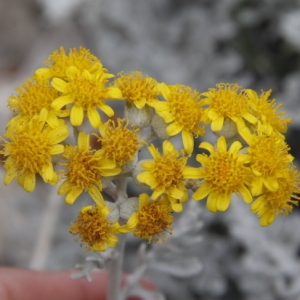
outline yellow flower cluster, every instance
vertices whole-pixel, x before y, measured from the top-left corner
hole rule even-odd
[[[184,208],[184,203],[189,200],[189,189],[193,192],[192,199],[199,200],[207,198],[207,207],[210,212],[225,211],[229,206],[234,193],[250,205],[250,211],[258,216],[262,226],[269,226],[278,214],[288,214],[299,201],[300,178],[284,136],[291,119],[284,117],[285,111],[277,111],[283,106],[277,104],[275,99],[269,100],[271,91],[263,92],[259,95],[251,89],[244,89],[237,84],[221,83],[203,93],[181,84],[169,85],[136,71],[127,74],[120,72],[116,78],[103,67],[102,62],[85,48],[70,49],[68,54],[62,47],[50,55],[43,68],[36,70],[31,78],[27,79],[8,100],[8,105],[14,115],[6,126],[1,153],[6,171],[4,183],[9,185],[14,178],[28,192],[32,192],[35,188],[38,173],[46,183],[55,184],[62,181],[57,191],[59,195],[65,195],[65,202],[72,205],[82,193],[87,193],[95,205],[84,206],[69,230],[88,250],[103,251],[116,245],[120,234],[131,232],[137,237],[158,243],[165,241],[165,233],[172,233],[173,212],[181,212]],[[215,145],[204,141],[198,145],[203,151],[195,156],[197,166],[189,166],[188,162],[193,158],[195,138],[204,137],[209,127],[218,138]],[[133,178],[138,196],[127,194],[127,178]],[[146,145],[152,159],[140,160],[139,152]],[[180,134],[183,147],[177,147],[170,139]],[[75,144],[71,143],[69,128],[73,129]],[[153,140],[161,141],[161,148],[153,144]],[[123,110],[122,118],[114,118],[115,113],[121,115]],[[99,131],[91,134],[90,129]],[[145,189],[149,189],[149,194],[144,193]]]

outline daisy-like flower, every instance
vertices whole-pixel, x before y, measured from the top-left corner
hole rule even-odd
[[[74,66],[80,71],[86,70],[90,72],[90,73],[94,73],[98,71],[102,71],[103,73],[107,73],[107,69],[103,68],[102,62],[87,49],[80,47],[78,51],[76,48],[71,48],[68,54],[66,54],[64,48],[60,46],[59,50],[54,51],[48,58],[45,62],[46,68],[39,68],[35,73],[35,77],[40,78],[45,78],[47,79],[55,77],[65,80],[67,79],[66,71],[69,67]],[[110,74],[107,74],[108,77],[114,77]]]
[[[118,239],[115,235],[119,233],[120,226],[117,222],[111,223],[108,217],[110,210],[105,206],[99,206],[88,206],[81,208],[78,216],[75,222],[71,223],[71,226],[69,230],[71,234],[75,236],[78,235],[81,242],[80,245],[86,244],[86,251],[92,251],[96,252],[101,251],[106,251],[107,246],[112,248],[116,246]]]
[[[170,136],[174,136],[181,132],[182,134],[182,138],[185,151],[189,154],[193,152],[194,146],[194,136],[203,136],[205,133],[205,128],[200,124],[207,123],[207,118],[205,115],[205,110],[201,107],[202,105],[200,98],[200,94],[196,91],[193,91],[189,86],[180,85],[168,86],[164,84],[161,84],[161,88],[162,94],[166,100],[166,102],[158,102],[153,105],[158,115],[162,117],[166,123],[170,123],[166,129],[167,134]]]
[[[59,143],[66,139],[69,133],[64,121],[60,120],[59,126],[54,129],[42,122],[37,117],[28,122],[24,122],[21,124],[13,123],[9,126],[6,135],[8,141],[5,141],[4,147],[1,152],[6,158],[4,166],[7,171],[4,180],[5,185],[10,184],[12,180],[16,178],[18,182],[27,192],[31,192],[35,189],[36,181],[36,174],[40,174],[44,181],[51,184],[56,184],[58,180],[58,175],[54,172],[52,160],[53,156],[64,152],[64,146]]]
[[[61,195],[67,193],[65,200],[67,204],[73,204],[83,191],[86,191],[98,205],[103,206],[105,205],[104,200],[101,194],[102,188],[101,176],[113,176],[120,173],[121,169],[116,167],[115,163],[105,158],[101,152],[90,149],[90,135],[80,131],[78,138],[78,146],[66,146],[63,156],[67,163],[60,163],[67,168],[64,172],[66,179],[61,185],[58,190],[58,194]]]
[[[130,228],[133,232],[134,236],[139,237],[143,239],[148,239],[149,243],[153,240],[157,243],[163,243],[166,238],[164,234],[167,233],[172,234],[172,224],[173,220],[172,211],[169,201],[166,195],[162,195],[157,201],[151,201],[147,194],[144,193],[139,196],[139,206],[138,211],[131,216],[124,227],[123,231],[128,232]]]
[[[238,132],[245,127],[245,120],[252,124],[256,124],[257,120],[250,108],[250,101],[248,96],[245,91],[241,90],[241,86],[237,84],[223,83],[218,83],[216,88],[212,88],[205,92],[200,95],[204,96],[203,103],[208,105],[207,111],[207,115],[211,122],[211,127],[212,131],[217,132],[221,130],[223,126],[225,118],[230,118],[237,126]]]
[[[106,74],[101,71],[95,73],[91,73],[87,70],[83,70],[82,72],[75,67],[72,66],[67,69],[66,73],[67,77],[67,82],[59,78],[54,78],[51,83],[55,89],[62,93],[61,96],[54,100],[51,106],[54,110],[60,110],[66,105],[71,105],[70,116],[70,121],[73,126],[79,126],[82,124],[84,117],[84,113],[86,112],[91,125],[95,128],[99,127],[101,123],[101,119],[98,111],[97,110],[98,108],[110,117],[114,115],[113,109],[105,103],[105,99],[121,99],[121,91],[116,87],[112,87],[106,86],[108,80]]]
[[[250,135],[250,140],[247,136],[247,142],[250,146],[246,148],[250,161],[250,167],[255,175],[251,185],[251,191],[253,196],[259,196],[263,191],[263,187],[270,191],[275,192],[279,187],[278,178],[282,177],[289,163],[292,162],[293,158],[288,152],[290,148],[287,145],[281,135],[274,133],[268,136],[264,132]]]
[[[182,202],[186,202],[188,199],[188,192],[185,186],[185,179],[188,178],[189,174],[186,170],[187,157],[183,155],[182,151],[178,151],[169,141],[164,141],[162,146],[163,148],[163,154],[161,155],[154,145],[150,145],[148,149],[154,160],[147,160],[141,163],[140,167],[146,171],[137,174],[137,180],[149,186],[154,191],[151,197],[153,200],[157,200],[161,195],[165,193],[171,204],[173,210],[177,212],[182,211]]]
[[[231,202],[232,194],[236,194],[242,197],[246,203],[250,204],[252,200],[252,196],[248,188],[251,182],[252,174],[251,170],[245,165],[249,162],[249,158],[247,155],[238,153],[242,147],[241,142],[235,141],[227,151],[227,144],[225,138],[222,136],[218,139],[216,147],[207,142],[201,143],[199,147],[208,150],[210,153],[209,157],[205,154],[199,154],[196,156],[196,160],[201,163],[202,167],[198,168],[189,167],[187,170],[189,178],[194,179],[200,179],[199,187],[191,197],[195,200],[201,200],[207,197],[207,209],[212,212],[227,210]]]
[[[129,129],[129,122],[125,119],[117,119],[117,121],[109,120],[103,124],[100,125],[99,129],[101,136],[98,140],[101,144],[101,150],[104,156],[110,160],[114,161],[118,167],[122,167],[126,164],[133,162],[136,157],[137,151],[141,148],[142,144],[139,140],[139,137],[137,133],[140,130],[136,128]],[[134,165],[131,166],[134,167]]]
[[[157,97],[160,95],[160,91],[158,87],[159,85],[157,81],[153,78],[148,76],[144,76],[141,71],[134,71],[126,75],[122,72],[118,74],[118,78],[114,82],[115,86],[121,90],[123,97],[129,105],[133,105],[140,109],[144,108],[147,104],[151,106],[152,103],[158,101]]]
[[[30,77],[24,84],[16,89],[17,94],[9,97],[8,101],[8,105],[13,112],[18,115],[10,121],[17,121],[21,120],[27,122],[29,122],[34,116],[39,116],[41,122],[46,122],[53,128],[59,126],[58,116],[62,117],[66,115],[66,110],[62,110],[54,111],[51,105],[54,99],[56,99],[59,95],[58,91],[51,86],[44,80],[38,81]]]
[[[268,135],[269,135],[273,132],[282,134],[287,132],[287,125],[293,120],[290,118],[282,118],[286,111],[277,112],[284,104],[277,104],[275,99],[270,100],[269,98],[272,91],[270,90],[266,92],[262,92],[260,96],[253,90],[249,89],[246,89],[245,92],[250,99],[250,106],[253,108],[255,116],[256,116],[261,129]]]
[[[286,215],[293,210],[293,205],[298,205],[300,198],[299,199],[300,187],[300,174],[292,164],[285,172],[284,177],[278,178],[279,187],[276,192],[272,192],[264,188],[264,193],[255,200],[251,206],[251,212],[256,213],[260,220],[260,226],[268,226],[273,223],[276,217],[281,214]]]

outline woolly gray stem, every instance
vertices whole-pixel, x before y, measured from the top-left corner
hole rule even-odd
[[[120,300],[121,292],[120,293],[121,285],[122,269],[124,253],[126,240],[126,234],[121,234],[119,238],[119,241],[117,245],[110,261],[108,264],[108,287],[107,300]]]

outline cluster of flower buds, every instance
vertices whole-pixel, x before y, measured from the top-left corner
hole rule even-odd
[[[278,214],[288,214],[299,199],[297,195],[300,191],[300,178],[284,136],[291,119],[284,117],[285,111],[278,112],[282,105],[277,105],[275,99],[269,99],[271,91],[257,93],[250,89],[244,89],[237,84],[221,83],[203,93],[181,84],[167,85],[137,71],[126,74],[122,72],[115,76],[107,71],[100,60],[83,47],[69,50],[67,54],[63,48],[53,52],[45,62],[45,67],[35,71],[32,77],[25,81],[8,100],[8,105],[14,115],[7,125],[1,153],[5,158],[6,173],[4,182],[7,186],[14,179],[28,192],[32,192],[35,188],[38,173],[45,182],[53,185],[61,182],[57,191],[59,195],[65,195],[65,202],[72,205],[82,193],[88,193],[95,205],[83,207],[69,229],[89,251],[102,251],[117,244],[119,235],[130,232],[139,238],[163,242],[167,233],[172,233],[173,212],[182,212],[186,201],[206,199],[207,209],[212,212],[227,210],[234,194],[250,205],[250,211],[257,214],[263,227],[270,225]],[[195,146],[193,141],[199,137],[203,140],[209,128],[217,137],[215,145],[205,141]],[[182,149],[177,149],[169,139],[180,134],[182,141]],[[128,178],[136,187],[137,195],[128,196],[127,189]],[[143,147],[148,147],[151,159],[140,160],[140,152]],[[196,162],[189,166],[195,147],[203,149],[195,156]],[[70,129],[75,142],[71,144]]]

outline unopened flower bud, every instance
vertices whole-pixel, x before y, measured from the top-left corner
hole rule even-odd
[[[120,216],[119,210],[115,203],[109,202],[110,201],[105,201],[106,205],[109,209],[110,211],[107,217],[107,220],[112,223],[116,222],[116,220],[117,222]]]
[[[227,139],[231,138],[238,134],[237,126],[235,122],[234,122],[230,119],[225,117],[223,126],[221,130],[217,132],[214,132],[218,137],[223,136]]]
[[[169,140],[170,138],[171,137],[167,134],[166,129],[168,125],[164,120],[164,119],[157,114],[154,114],[154,115],[152,119],[151,124],[153,130],[158,138],[165,140]]]
[[[137,212],[139,205],[139,199],[136,197],[130,197],[132,198],[128,198],[125,202],[120,205],[120,217],[125,220],[128,220],[131,215]]]
[[[146,105],[141,109],[137,108],[134,104],[126,103],[124,113],[125,118],[130,121],[130,124],[135,126],[139,128],[143,128],[149,126],[153,115],[153,108],[147,105]]]

